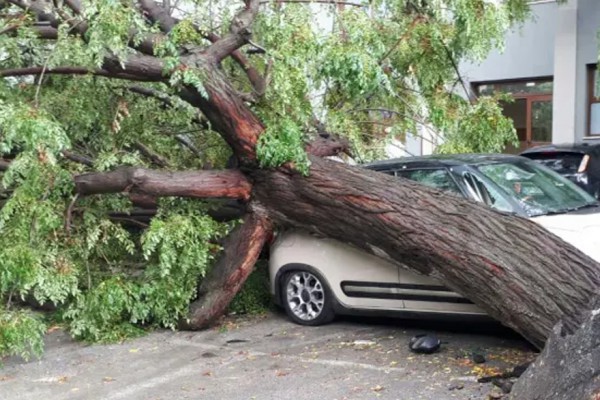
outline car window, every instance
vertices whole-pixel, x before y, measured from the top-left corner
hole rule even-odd
[[[526,157],[536,161],[549,168],[563,175],[569,175],[577,173],[582,163],[584,155],[580,153],[568,152],[544,152],[542,153],[537,153],[525,154]]]
[[[510,162],[498,162],[477,166],[479,171],[498,186],[502,191],[516,200],[525,210],[529,216],[542,215],[552,213],[561,213],[587,206],[596,204],[595,199],[564,177],[532,161],[522,160]]]
[[[471,197],[477,201],[483,203],[500,211],[507,212],[514,212],[513,208],[507,200],[500,194],[499,190],[492,185],[488,184],[475,175],[467,172],[462,175],[466,187]]]
[[[460,194],[461,192],[457,185],[446,169],[415,169],[413,170],[400,170],[396,171],[396,176],[406,178],[423,184],[435,188]]]

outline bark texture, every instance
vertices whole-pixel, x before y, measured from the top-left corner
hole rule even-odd
[[[119,168],[115,171],[104,173],[92,173],[79,175],[74,178],[77,192],[82,195],[122,192],[127,192],[155,197],[175,196],[199,198],[225,198],[248,199],[252,185],[243,174],[236,170],[214,171],[184,171],[174,172],[156,171],[135,167]]]
[[[271,231],[271,226],[267,219],[259,213],[254,212],[246,215],[243,224],[239,226],[229,235],[224,244],[224,250],[218,261],[203,280],[199,289],[198,300],[191,304],[188,320],[181,323],[181,327],[195,330],[207,327],[223,314],[231,301],[251,273],[266,240]]]
[[[253,197],[265,207],[276,224],[308,230],[349,243],[387,260],[440,280],[446,285],[473,301],[495,318],[519,332],[536,346],[541,347],[559,319],[564,318],[564,330],[573,332],[579,324],[572,317],[587,306],[600,285],[600,266],[593,260],[530,220],[499,213],[490,208],[447,193],[430,189],[413,182],[323,159],[312,157],[311,176],[305,177],[291,171],[254,171],[253,176],[255,183]]]
[[[598,297],[587,312],[582,315],[583,324],[572,334],[565,334],[562,322],[556,325],[542,353],[513,387],[511,399],[520,400],[600,400],[600,297]]]

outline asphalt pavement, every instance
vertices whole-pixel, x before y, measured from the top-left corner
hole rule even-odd
[[[141,338],[111,345],[88,345],[74,341],[60,329],[48,334],[45,352],[41,359],[26,362],[18,358],[4,359],[0,372],[0,400],[103,399],[107,400],[248,399],[398,399],[405,400],[434,399],[487,399],[493,385],[477,383],[477,376],[500,372],[532,358],[535,354],[523,339],[498,325],[484,326],[468,323],[435,324],[418,321],[367,319],[345,319],[320,327],[304,327],[293,324],[280,314],[270,314],[264,317],[229,319],[217,328],[200,332],[157,331]],[[419,355],[410,352],[407,345],[411,337],[420,333],[435,333],[443,342],[441,351],[431,355]],[[487,362],[479,364],[472,362],[473,354],[483,355]]]

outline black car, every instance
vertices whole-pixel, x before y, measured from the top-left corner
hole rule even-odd
[[[465,154],[461,155],[443,155],[412,157],[381,161],[365,165],[366,168],[408,179],[470,199],[483,203],[500,211],[519,215],[528,218],[546,215],[563,214],[590,208],[597,209],[598,203],[593,197],[561,175],[538,163],[520,156],[500,154]]]
[[[583,143],[579,144],[551,145],[538,146],[525,151],[520,155],[536,161],[550,168],[574,182],[596,198],[600,198],[600,144],[594,144]]]

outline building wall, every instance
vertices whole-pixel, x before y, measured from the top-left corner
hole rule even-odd
[[[554,1],[540,1],[531,5],[533,18],[521,27],[517,27],[507,34],[504,52],[494,51],[480,64],[463,63],[460,69],[469,83],[554,76],[553,143],[574,142],[584,140],[587,133],[588,103],[587,82],[588,76],[587,65],[597,63],[599,51],[598,34],[600,27],[600,0],[569,0],[560,5]]]
[[[598,33],[600,30],[600,0],[578,0],[577,21],[577,81],[576,79],[577,95],[575,101],[576,109],[575,140],[580,142],[587,134],[588,130],[587,123],[588,113],[587,70],[587,65],[598,63],[599,48],[598,37]],[[560,112],[560,110],[555,110],[555,112]]]
[[[552,76],[554,68],[554,45],[558,4],[554,2],[549,2],[532,5],[533,19],[507,33],[504,52],[493,50],[484,61],[479,64],[462,63],[461,71],[466,79],[470,82],[494,81],[501,80]]]

